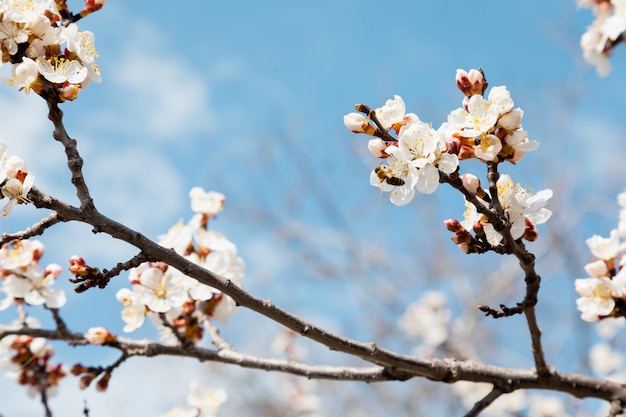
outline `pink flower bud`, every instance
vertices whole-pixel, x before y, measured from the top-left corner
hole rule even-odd
[[[108,384],[111,377],[111,373],[110,372],[106,372],[102,377],[96,384],[96,390],[99,392],[104,392],[108,388]]]
[[[458,245],[458,248],[465,254],[469,253],[469,244],[467,243],[462,243]]]
[[[472,237],[470,233],[464,229],[463,230],[457,231],[451,238],[452,242],[456,244],[466,243],[470,243],[472,241]]]
[[[82,376],[79,381],[79,388],[82,390],[86,389],[91,383],[95,378],[98,374],[88,374],[83,376]]]
[[[84,258],[74,255],[69,259],[70,269],[69,267],[70,272],[71,272],[76,275],[77,274],[85,269],[86,265]]]
[[[482,94],[486,87],[486,83],[482,71],[473,69],[469,71],[469,73],[461,69],[457,69],[456,78],[457,87],[468,97],[477,94]]]
[[[477,237],[484,236],[485,234],[483,222],[482,224],[481,221],[477,221],[472,225],[472,229]]]
[[[71,372],[72,375],[77,376],[82,374],[88,372],[89,368],[79,363],[74,365],[73,365],[70,372]]]
[[[386,142],[381,139],[377,138],[378,139],[371,139],[368,143],[368,149],[375,157],[380,158],[387,158],[389,155],[384,151],[388,146],[388,142]]]
[[[81,265],[81,266],[86,264],[85,259],[76,255],[74,255],[70,257],[69,262],[71,266],[74,265]]]
[[[480,188],[480,179],[474,175],[472,174],[465,174],[461,176],[461,177],[464,188],[473,194],[477,194],[477,193]]]
[[[53,264],[50,264],[45,268],[44,273],[47,275],[51,274],[55,277],[57,277],[63,272],[63,268],[59,265],[55,263],[51,263]]]
[[[468,74],[465,70],[459,69],[457,69],[456,74],[456,79],[457,87],[463,92],[467,91],[471,86],[471,82],[470,82]]]
[[[92,327],[85,333],[85,337],[89,343],[96,345],[100,345],[105,343],[112,336],[106,328],[102,327]]]
[[[608,269],[604,260],[596,260],[596,261],[589,263],[584,266],[585,271],[589,274],[590,277],[599,278],[608,276]]]
[[[79,14],[83,17],[100,9],[104,6],[105,2],[105,0],[85,0],[85,3],[83,9]]]
[[[80,86],[76,84],[70,84],[64,87],[63,87],[59,96],[59,98],[63,101],[72,101],[76,99],[78,95],[80,88]]]
[[[459,221],[455,219],[449,219],[444,221],[444,224],[448,231],[454,232],[458,232],[465,229],[463,227]]]

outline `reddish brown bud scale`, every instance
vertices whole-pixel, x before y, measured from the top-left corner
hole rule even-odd
[[[463,227],[461,224],[458,220],[454,219],[449,219],[444,221],[444,224],[447,229],[448,230],[452,232],[459,232],[465,229]]]

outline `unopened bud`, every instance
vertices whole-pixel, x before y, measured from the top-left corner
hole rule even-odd
[[[464,188],[468,191],[473,194],[477,194],[479,187],[480,189],[480,179],[474,175],[472,174],[463,174],[461,177]]]
[[[108,384],[111,377],[111,373],[110,372],[106,372],[98,381],[96,385],[96,390],[99,392],[104,392],[108,388]]]
[[[74,364],[76,365],[73,365],[70,372],[72,373],[70,374],[77,376],[85,373],[89,371],[89,368],[83,365],[79,364]]]
[[[536,227],[530,220],[526,219],[526,228],[522,237],[526,240],[531,242],[537,240],[539,236],[539,235],[538,231]]]
[[[51,275],[55,277],[58,277],[63,271],[63,267],[55,263],[54,263],[47,265],[44,271],[45,276],[46,275]]]
[[[344,116],[344,125],[350,130],[355,133],[363,133],[367,134],[371,136],[376,132],[376,128],[369,124],[369,119],[361,114],[355,113],[350,113]]]
[[[83,276],[87,275],[87,271],[88,267],[85,262],[84,258],[74,255],[69,260],[70,267],[69,270],[72,274],[79,276]]]
[[[92,327],[85,333],[85,337],[89,343],[97,345],[103,344],[107,342],[113,341],[117,338],[112,334],[104,327]]]
[[[464,242],[465,243],[462,243],[458,244],[458,247],[464,254],[468,254],[469,252],[470,247],[469,244]]]
[[[448,231],[455,232],[459,232],[463,230],[465,230],[459,221],[455,219],[448,219],[444,221],[444,224]]]
[[[463,231],[456,232],[451,238],[452,242],[456,244],[469,243],[472,241],[472,237],[470,233],[465,230],[461,230]]]
[[[85,4],[83,10],[79,13],[81,17],[84,17],[92,13],[101,9],[104,5],[105,4],[105,0],[85,0]]]
[[[386,148],[392,144],[397,145],[397,143],[390,142],[384,141],[381,139],[371,139],[368,143],[368,149],[372,155],[378,158],[386,158],[390,156],[385,152]]]
[[[76,99],[78,95],[80,88],[80,86],[76,84],[70,84],[62,88],[59,98],[63,101],[72,101]]]
[[[459,154],[461,146],[461,143],[459,139],[455,137],[453,137],[446,141],[446,152],[449,153],[457,155]]]
[[[86,264],[85,259],[76,255],[72,255],[69,260],[70,266],[85,266]]]
[[[95,373],[91,373],[85,375],[80,378],[79,383],[79,388],[82,390],[86,389],[91,383],[95,378],[98,375]]]
[[[609,271],[606,264],[604,260],[596,260],[596,261],[589,263],[584,266],[585,271],[589,274],[590,277],[600,278],[601,277],[605,277],[609,276]]]
[[[473,69],[469,71],[469,73],[461,69],[457,69],[456,78],[457,87],[464,93],[466,97],[470,97],[476,94],[482,94],[486,88],[486,84],[482,70],[477,70]]]

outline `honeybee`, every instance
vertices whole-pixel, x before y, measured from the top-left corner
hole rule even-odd
[[[405,184],[405,182],[403,179],[396,177],[386,168],[382,166],[378,166],[374,168],[374,172],[375,172],[380,181],[383,181],[390,185],[395,186],[401,186]]]

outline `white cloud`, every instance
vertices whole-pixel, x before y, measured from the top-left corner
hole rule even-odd
[[[130,125],[124,126],[136,133],[142,133],[137,137],[164,140],[179,143],[194,134],[208,133],[213,130],[215,123],[214,112],[209,101],[209,87],[201,73],[203,68],[195,66],[181,55],[177,57],[174,45],[168,45],[154,26],[144,23],[134,23],[134,33],[127,38],[132,41],[126,42],[120,58],[114,61],[115,65],[109,68],[108,75],[116,90],[125,96],[123,107],[115,110],[121,114],[132,114],[132,119],[127,119]]]

